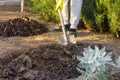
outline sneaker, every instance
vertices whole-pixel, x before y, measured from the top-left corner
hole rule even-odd
[[[75,35],[73,36],[77,37],[77,32],[75,31],[68,31],[67,34],[70,35]]]
[[[70,24],[66,24],[68,25],[65,25],[65,30],[68,31],[70,30]]]
[[[56,32],[62,31],[62,27],[60,25],[59,27],[56,27],[52,30]],[[69,31],[70,25],[71,24],[66,24],[68,25],[63,25],[65,26],[65,30],[68,31]]]
[[[56,27],[52,30],[56,32],[61,32],[62,30],[62,28],[60,27]]]

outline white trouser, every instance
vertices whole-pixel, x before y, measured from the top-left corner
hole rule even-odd
[[[80,14],[81,14],[82,0],[71,0],[70,7],[71,10],[70,10],[70,20],[69,20],[68,2],[69,2],[69,0],[64,0],[64,5],[63,4],[62,15],[63,15],[63,20],[64,20],[64,23],[65,25],[70,23],[71,25],[70,27],[71,29],[76,29],[79,22],[79,19],[80,19]],[[69,22],[70,21],[70,22]]]

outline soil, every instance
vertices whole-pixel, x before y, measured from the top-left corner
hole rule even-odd
[[[19,18],[11,19],[5,22],[1,23],[0,28],[1,32],[0,30],[0,35],[3,36],[7,37],[16,36],[21,36],[25,37],[28,36],[32,36],[42,34],[48,32],[48,30],[45,26],[44,24],[41,24],[34,20],[31,20],[27,17],[22,17],[24,18]]]
[[[84,47],[90,46],[94,47],[96,45],[100,48],[101,48],[105,45],[99,44],[93,44],[91,45],[83,43],[78,43],[75,45],[71,44],[66,46],[62,46],[57,44],[48,45],[40,46],[36,48],[32,48],[27,51],[16,57],[13,55],[7,55],[7,60],[10,60],[6,62],[1,62],[1,64],[0,69],[1,67],[0,75],[0,79],[3,80],[68,80],[76,78],[82,74],[76,69],[77,65],[79,62],[76,57],[77,56],[79,55],[82,56],[82,52]],[[117,75],[112,75],[114,76],[108,79],[109,80],[119,80],[120,78],[119,72]],[[107,51],[109,51],[108,49]],[[15,52],[14,54],[16,54]],[[10,57],[11,56],[13,57]]]
[[[106,51],[111,52],[113,52],[113,59],[116,59],[120,54],[120,40],[113,37],[109,34],[100,34],[88,31],[89,30],[78,30],[78,37],[76,38],[77,42],[77,44],[70,44],[66,46],[61,46],[63,45],[58,44],[57,39],[61,34],[62,36],[62,32],[52,32],[52,30],[54,26],[58,26],[57,24],[50,22],[46,22],[41,19],[39,19],[37,15],[35,15],[26,12],[26,16],[27,16],[32,20],[34,20],[38,22],[43,25],[44,24],[49,30],[49,32],[46,32],[42,34],[31,36],[32,35],[25,37],[16,36],[12,37],[7,37],[1,36],[0,39],[0,80],[74,80],[81,74],[76,68],[78,63],[79,63],[76,57],[78,55],[82,55],[82,53],[85,47],[92,46],[93,48],[96,44],[99,48],[101,48],[105,46],[106,47]],[[1,21],[2,23],[7,21],[8,20],[12,19],[13,20],[17,18],[18,19],[17,13],[15,14],[14,14],[16,12],[18,12],[19,6],[17,10],[15,6],[14,12],[14,13],[12,11],[13,10],[13,6],[11,11],[12,12],[10,12],[10,7],[4,7],[0,7],[0,13]],[[120,73],[116,73],[118,74],[113,74],[113,76],[109,77],[108,80],[120,80]],[[9,16],[13,14],[15,15],[13,16],[11,18],[11,16]],[[2,18],[6,16],[6,15],[9,17],[4,18]],[[11,13],[11,14],[7,14],[7,12],[8,12]],[[8,9],[9,11],[6,10]],[[4,16],[3,14],[4,12]]]
[[[81,74],[76,70],[76,65],[77,67],[78,61],[77,62],[76,58],[77,53],[80,53],[81,49],[81,46],[87,46],[83,44],[81,44],[68,46],[64,47],[60,45],[55,44],[53,45],[41,46],[36,49],[31,49],[27,52],[21,55],[14,59],[14,58],[6,65],[2,67],[2,72],[0,72],[2,74],[1,76],[1,80],[66,80],[71,78],[75,78]],[[80,50],[78,50],[79,48]]]

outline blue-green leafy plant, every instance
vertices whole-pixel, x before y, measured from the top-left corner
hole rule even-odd
[[[116,68],[117,66],[120,71],[120,55],[119,57],[116,61]]]
[[[83,54],[82,58],[81,56],[77,56],[77,59],[81,62],[78,64],[78,68],[77,68],[80,72],[82,68],[83,69],[85,70],[82,71],[82,75],[77,79],[82,80],[99,80],[99,76],[100,78],[101,76],[105,79],[104,80],[108,79],[105,77],[109,77],[107,76],[114,74],[111,72],[108,73],[107,71],[108,67],[112,66],[116,67],[120,67],[120,56],[116,61],[117,64],[113,63],[112,56],[112,52],[107,52],[105,51],[105,47],[101,49],[99,49],[96,45],[93,50],[90,46],[86,48],[84,48]],[[104,74],[104,78],[103,76]]]

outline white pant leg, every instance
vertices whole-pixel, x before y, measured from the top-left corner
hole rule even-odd
[[[64,0],[62,12],[63,20],[64,20],[64,24],[69,24],[69,19],[68,21],[69,17],[68,6],[68,4],[69,0]]]
[[[70,28],[72,29],[76,29],[80,19],[81,10],[82,4],[82,0],[71,0],[71,8],[70,15],[71,13],[70,18],[70,24],[71,24]]]

